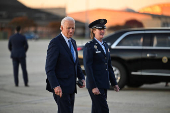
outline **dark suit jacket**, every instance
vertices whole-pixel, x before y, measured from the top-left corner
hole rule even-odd
[[[83,50],[83,57],[84,65],[87,77],[86,80],[86,87],[90,89],[96,88],[108,89],[110,88],[110,84],[109,81],[111,82],[112,86],[117,85],[117,84],[114,73],[112,67],[111,63],[110,52],[107,43],[105,43],[106,53],[105,55],[104,51],[98,42],[94,39],[93,40],[87,43],[86,44],[84,49]]]
[[[8,45],[8,48],[11,52],[11,58],[25,58],[26,57],[26,53],[28,49],[28,46],[27,39],[25,38],[26,37],[18,33],[14,34],[14,35],[10,37]]]
[[[53,91],[53,88],[59,86],[62,88],[62,92],[70,94],[71,93],[77,92],[76,87],[76,79],[78,76],[78,79],[85,79],[80,66],[79,64],[78,57],[77,48],[75,40],[72,39],[73,46],[76,52],[76,60],[74,63],[73,58],[71,52],[65,40],[61,33],[60,35],[59,35],[51,40],[49,44],[47,52],[46,64],[45,71],[46,69],[47,79],[47,90],[49,91]]]

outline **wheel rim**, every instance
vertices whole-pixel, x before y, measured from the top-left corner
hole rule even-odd
[[[117,83],[120,81],[121,74],[118,68],[117,68],[113,66],[112,66],[115,76]]]

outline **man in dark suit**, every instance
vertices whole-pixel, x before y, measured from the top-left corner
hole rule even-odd
[[[21,66],[23,74],[24,83],[27,88],[28,86],[28,77],[26,67],[26,53],[28,49],[28,45],[26,37],[20,34],[21,27],[19,26],[17,26],[16,29],[16,34],[12,35],[9,40],[8,47],[11,52],[11,57],[13,62],[13,66],[14,76],[15,86],[18,87],[19,83],[18,76],[18,72],[19,64],[21,64]]]
[[[69,17],[65,17],[61,22],[61,33],[56,37],[51,40],[48,47],[46,61],[46,66],[45,68],[47,76],[47,90],[54,93],[53,94],[54,100],[55,100],[58,106],[58,113],[73,113],[74,103],[75,94],[77,91],[76,84],[76,82],[77,76],[79,80],[83,82],[83,85],[78,87],[82,88],[85,87],[85,78],[83,74],[79,64],[78,57],[76,42],[75,40],[71,38],[73,36],[75,29],[75,21],[73,18]]]
[[[109,113],[109,110],[107,102],[107,89],[111,88],[110,87],[110,82],[112,86],[114,86],[115,91],[119,92],[119,87],[117,84],[114,73],[112,67],[111,63],[110,52],[107,43],[102,40],[104,36],[105,32],[105,25],[107,22],[107,20],[105,19],[99,19],[89,24],[89,28],[91,28],[91,35],[92,41],[91,41],[87,43],[86,44],[83,50],[83,57],[84,65],[86,73],[87,78],[86,79],[86,86],[89,92],[92,102],[92,109],[91,113]]]

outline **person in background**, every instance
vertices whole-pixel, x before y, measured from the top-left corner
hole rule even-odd
[[[13,64],[14,79],[15,85],[17,88],[19,85],[18,73],[19,69],[19,64],[21,64],[21,66],[23,74],[24,83],[26,87],[30,86],[28,84],[28,76],[26,66],[26,53],[28,49],[28,45],[26,37],[20,34],[21,32],[21,28],[22,27],[18,26],[16,28],[16,34],[12,35],[9,39],[8,48],[10,50],[11,54],[11,56]]]
[[[51,92],[53,92],[53,96],[58,106],[58,113],[73,113],[75,96],[75,93],[77,93],[76,81],[77,77],[83,84],[78,86],[81,88],[85,87],[85,78],[82,72],[81,68],[79,64],[78,57],[76,42],[72,37],[74,33],[75,29],[75,20],[70,17],[66,17],[62,19],[60,30],[61,28],[61,33],[50,41],[47,52],[46,62],[45,71],[46,69],[47,78],[46,83],[47,81],[47,85],[46,89]]]
[[[106,29],[105,25],[107,22],[107,20],[105,19],[98,19],[89,24],[89,28],[91,28],[91,35],[92,41],[89,42],[85,44],[85,48],[83,50],[83,58],[86,75],[86,86],[90,95],[92,102],[92,108],[91,113],[109,113],[109,110],[107,102],[107,89],[111,88],[110,87],[110,82],[113,87],[114,85],[114,90],[118,92],[120,88],[119,87],[117,84],[114,73],[112,68],[111,61],[110,53],[109,48],[106,42],[103,42],[103,38],[105,33],[105,29]]]

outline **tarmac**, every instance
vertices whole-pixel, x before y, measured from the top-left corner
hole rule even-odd
[[[46,77],[45,70],[45,63],[47,47],[50,40],[36,40],[38,41],[30,40],[28,41],[29,47],[27,54],[27,68],[29,79],[29,83],[30,87],[25,87],[23,81],[21,67],[19,69],[19,87],[15,87],[14,83],[13,74],[12,60],[10,58],[10,53],[7,46],[8,44],[8,40],[1,40],[0,43],[0,113],[57,113],[57,106],[55,102],[51,93],[45,90],[46,86],[46,82],[45,81]],[[116,92],[112,90],[108,90],[108,97],[107,101],[110,109],[110,113],[170,113],[170,86],[165,88],[165,83],[157,83],[159,84],[148,85],[144,85],[139,88],[130,88],[126,87],[119,92]],[[74,113],[91,113],[91,101],[90,97],[86,88],[78,88],[78,92],[75,98]],[[89,40],[80,40],[80,39],[76,41],[78,45],[84,44]]]

